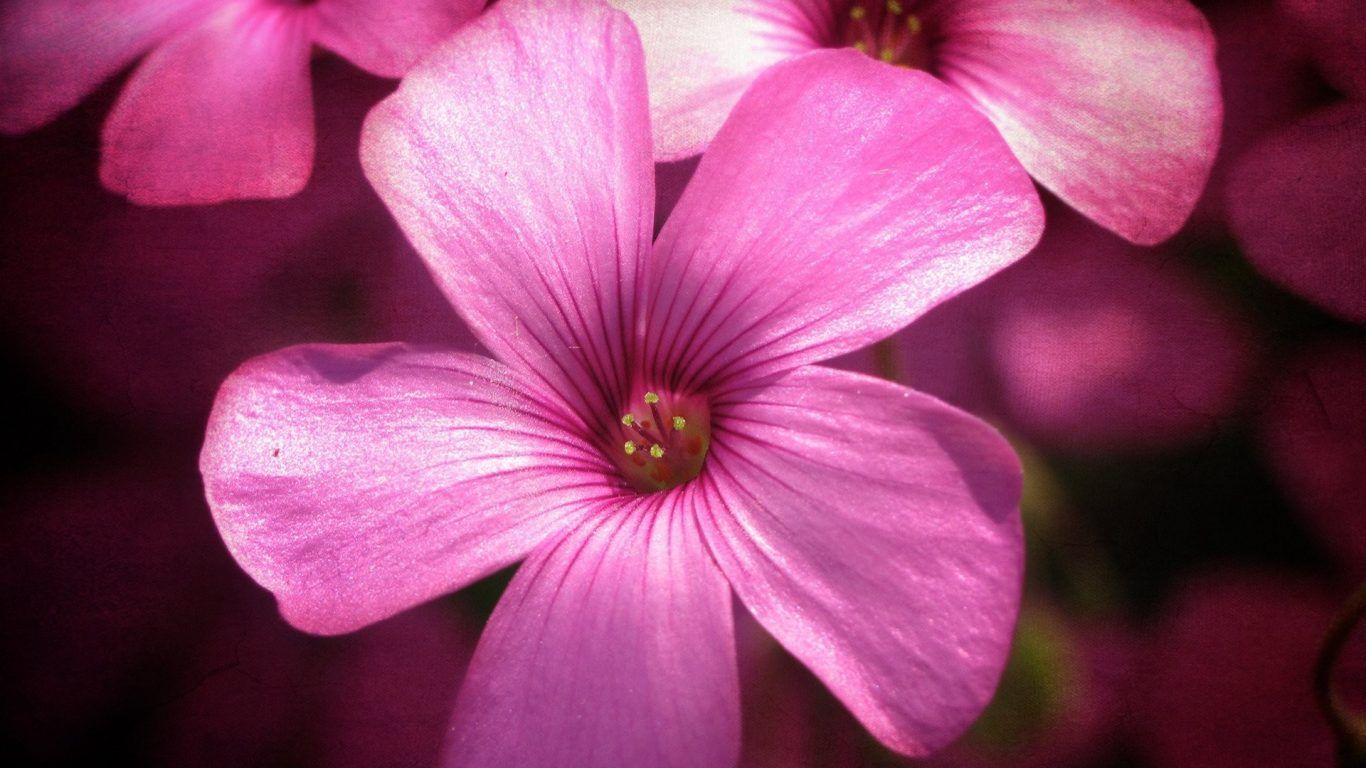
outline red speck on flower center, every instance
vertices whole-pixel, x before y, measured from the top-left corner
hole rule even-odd
[[[678,486],[696,477],[700,472],[710,445],[710,416],[706,401],[698,396],[676,394],[661,390],[650,390],[631,400],[632,407],[618,419],[616,449],[612,452],[626,480],[639,491],[649,493]]]
[[[855,48],[874,58],[893,65],[918,69],[928,69],[931,62],[931,53],[924,19],[913,11],[917,0],[854,0],[838,21],[837,45]]]

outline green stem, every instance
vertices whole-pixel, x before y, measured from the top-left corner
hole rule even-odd
[[[1333,672],[1345,646],[1359,623],[1366,618],[1366,582],[1352,595],[1335,618],[1325,637],[1315,665],[1314,676],[1315,698],[1334,733],[1338,747],[1338,763],[1341,768],[1366,768],[1366,716],[1350,711],[1333,690]]]

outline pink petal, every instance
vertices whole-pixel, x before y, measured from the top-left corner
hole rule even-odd
[[[1361,0],[1279,0],[1276,4],[1283,13],[1301,26],[1311,38],[1310,52],[1316,59],[1328,80],[1335,86],[1353,97],[1366,96],[1366,25],[1366,3]]]
[[[657,241],[645,359],[654,374],[683,388],[758,377],[843,353],[878,340],[1023,255],[1038,240],[1043,216],[1035,190],[993,127],[949,89],[927,75],[901,71],[851,51],[816,51],[769,69],[752,85],[712,144]]]
[[[773,385],[713,406],[715,436],[702,484],[702,528],[712,553],[746,607],[792,653],[810,667],[877,737],[897,751],[919,756],[946,745],[974,720],[989,700],[1005,662],[1020,596],[1024,552],[1018,510],[1021,486],[1020,466],[1006,442],[989,426],[931,398],[883,380],[817,367],[801,367]]]
[[[1243,395],[1255,353],[1248,322],[1180,262],[1185,255],[1170,248],[1157,253],[1131,245],[1074,214],[1059,209],[1037,251],[988,284],[991,322],[987,344],[1003,405],[1017,425],[1038,441],[1073,451],[1126,450],[1173,446],[1209,439],[1226,428]]]
[[[1366,401],[1366,347],[1345,343],[1310,350],[1282,367],[1282,374],[1271,392],[1261,426],[1261,440],[1271,469],[1295,508],[1301,510],[1322,541],[1340,555],[1353,573],[1366,572],[1366,527],[1362,504],[1366,491],[1366,412],[1361,407]]]
[[[646,57],[655,158],[669,162],[703,152],[747,87],[762,70],[791,56],[821,47],[823,20],[832,10],[803,0],[717,2],[706,0],[609,0],[615,6],[628,13],[638,29]]]
[[[1198,200],[1217,150],[1222,112],[1212,35],[1205,19],[1186,0],[1097,0],[1063,3],[1052,0],[955,0],[939,18],[943,43],[937,53],[939,74],[977,100],[1036,179],[1097,223],[1138,244],[1152,244],[1167,238],[1181,226]]]
[[[598,505],[593,516],[559,542],[541,547],[517,572],[485,629],[460,694],[448,743],[447,767],[572,766],[579,768],[635,766],[732,768],[738,758],[740,714],[730,592],[701,541],[687,491],[653,495],[624,505]]]
[[[650,243],[653,189],[643,66],[638,42],[626,16],[602,6],[576,1],[529,0],[499,3],[437,49],[406,77],[397,94],[380,104],[366,121],[361,148],[365,172],[455,305],[495,356],[543,382],[537,389],[571,404],[585,419],[609,418],[615,410],[614,395],[626,386],[626,341],[633,325],[637,261]]]
[[[1359,235],[1362,212],[1366,210],[1366,178],[1360,170],[1366,167],[1366,104],[1348,102],[1315,113],[1263,139],[1240,160],[1230,176],[1228,205],[1232,228],[1248,259],[1268,278],[1342,318],[1366,323],[1366,243]]]
[[[208,204],[232,199],[288,197],[302,190],[311,171],[314,148],[313,110],[308,72],[312,17],[292,7],[263,3],[240,3],[227,6],[202,27],[177,36],[154,51],[132,76],[104,127],[100,177],[106,187],[142,205]]]
[[[387,77],[400,77],[426,52],[466,21],[478,15],[485,5],[485,0],[320,0],[316,7],[319,20],[316,41],[370,72]]]
[[[527,383],[487,358],[457,353],[419,352],[400,345],[328,346],[297,346],[248,362],[223,384],[210,419],[200,464],[210,505],[223,539],[244,570],[275,594],[287,619],[302,630],[330,634],[352,630],[459,587],[515,561],[577,514],[583,501],[615,492],[603,473],[612,470],[603,456],[583,439],[562,429],[562,419],[526,396]]]
[[[13,0],[0,9],[0,121],[0,133],[20,133],[46,124],[162,39],[198,19],[212,9],[214,0]]]

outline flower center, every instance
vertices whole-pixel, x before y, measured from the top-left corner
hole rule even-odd
[[[697,476],[700,472],[710,444],[710,416],[706,401],[695,396],[679,395],[666,392],[646,391],[640,398],[631,401],[639,406],[621,415],[618,426],[619,440],[614,456],[625,477],[636,489],[647,493],[675,487]]]
[[[916,4],[916,0],[855,0],[840,18],[836,44],[855,48],[874,58],[893,65],[918,69],[929,69],[931,52],[922,18],[908,9]]]

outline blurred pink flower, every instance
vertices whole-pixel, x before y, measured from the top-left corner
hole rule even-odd
[[[1040,246],[1024,261],[981,287],[991,315],[987,342],[1004,413],[1029,436],[1052,446],[1078,451],[1158,448],[1211,439],[1240,405],[1254,358],[1254,343],[1246,321],[1220,297],[1183,267],[1178,246],[1170,245],[1156,253],[1136,248],[1074,215],[1057,212]]]
[[[1351,573],[1366,573],[1366,475],[1366,413],[1366,350],[1359,344],[1343,342],[1307,350],[1284,366],[1280,378],[1268,396],[1259,434],[1269,465],[1294,506],[1302,511],[1320,538],[1340,555]]]
[[[890,360],[877,360],[865,350],[840,360],[841,365],[864,372],[891,372],[897,380],[963,408],[991,415],[1009,428],[1046,447],[1071,452],[1160,450],[1212,439],[1241,408],[1259,353],[1259,342],[1246,319],[1228,301],[1183,265],[1183,246],[1173,243],[1154,250],[1135,247],[1059,206],[1049,206],[1049,225],[1041,243],[1028,257],[967,292],[943,304],[894,337],[893,348],[879,351]]]
[[[1267,574],[1234,572],[1208,576],[1189,583],[1173,601],[1154,638],[1150,656],[1140,678],[1145,690],[1140,714],[1145,748],[1153,768],[1330,768],[1335,765],[1333,735],[1312,697],[1313,667],[1319,645],[1338,607],[1328,592],[1314,584]],[[1360,692],[1366,684],[1366,632],[1359,632],[1342,657],[1338,672],[1344,692]]]
[[[448,754],[452,765],[733,765],[740,723],[730,590],[882,740],[904,753],[926,753],[954,737],[988,700],[1005,657],[1020,590],[1019,465],[1007,444],[988,426],[931,398],[883,381],[807,364],[880,340],[930,307],[1023,255],[1038,239],[1043,217],[1031,184],[991,125],[930,77],[903,75],[851,52],[813,54],[761,76],[720,132],[653,247],[653,183],[644,61],[628,18],[597,3],[505,0],[427,58],[368,119],[361,152],[368,175],[446,292],[496,359],[394,345],[297,347],[248,362],[222,386],[200,459],[208,497],[223,538],[244,569],[276,595],[286,619],[308,632],[346,633],[526,558],[486,627],[458,702]]]
[[[1238,159],[1229,179],[1228,203],[1230,226],[1249,259],[1266,278],[1345,319],[1366,324],[1366,242],[1359,234],[1366,205],[1366,102],[1347,101],[1321,109],[1267,135]]]
[[[758,73],[777,62],[820,48],[856,47],[891,64],[934,73],[988,116],[1032,175],[1057,195],[1101,225],[1136,243],[1153,244],[1171,236],[1187,218],[1201,193],[1218,146],[1221,109],[1212,35],[1204,18],[1185,0],[1098,0],[1062,3],[1042,0],[612,0],[639,24],[647,57],[657,157],[668,161],[703,151],[742,92]]]
[[[1312,108],[1322,97],[1322,85],[1316,74],[1302,32],[1279,13],[1270,0],[1225,0],[1204,6],[1217,42],[1217,60],[1224,111],[1219,149],[1207,188],[1196,215],[1200,225],[1223,229],[1225,218],[1227,179],[1234,160],[1267,131],[1279,126]]]
[[[104,127],[100,177],[106,187],[142,205],[208,204],[230,199],[286,197],[302,190],[313,166],[314,136],[309,60],[313,44],[335,51],[365,70],[387,77],[400,77],[424,51],[482,8],[482,0],[63,0],[28,0],[6,4],[0,15],[0,133],[21,133],[49,122],[130,63],[148,53],[129,80]]]

